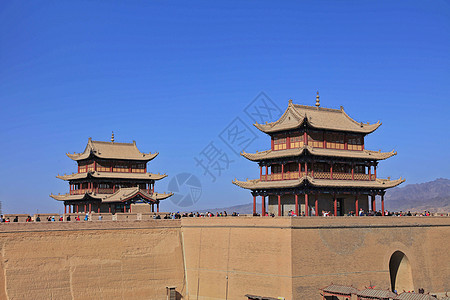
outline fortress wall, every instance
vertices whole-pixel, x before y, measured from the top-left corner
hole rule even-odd
[[[291,300],[291,234],[289,218],[276,218],[228,217],[230,218],[195,218],[182,220],[182,230],[184,239],[189,299],[244,299],[244,295],[248,293],[257,295],[284,296]]]
[[[449,291],[450,261],[448,257],[450,234],[450,218],[434,217],[357,217],[263,218],[242,218],[182,219],[182,226],[185,249],[189,299],[207,299],[225,299],[228,285],[228,299],[242,299],[245,294],[276,297],[281,296],[287,299],[321,299],[319,289],[332,283],[353,285],[358,288],[363,288],[371,284],[384,289],[390,289],[389,261],[392,254],[399,250],[406,254],[410,262],[414,289],[423,288],[427,291],[436,292]]]
[[[293,219],[292,245],[293,277],[293,291],[294,299],[299,299],[307,294],[312,300],[314,295],[318,295],[318,289],[333,283],[353,286],[360,289],[373,285],[381,289],[390,289],[391,285],[389,269],[389,261],[394,251],[402,251],[409,258],[413,280],[411,287],[417,291],[419,287],[431,292],[442,292],[450,290],[450,260],[448,256],[450,248],[448,242],[450,238],[450,218],[405,217],[364,217],[355,219],[355,217],[342,217],[340,218],[323,218],[315,222],[305,222],[299,219]]]
[[[116,222],[111,221],[18,223],[0,224],[0,299],[165,299],[165,286],[174,286],[187,299],[243,299],[246,293],[276,297],[281,296],[287,299],[320,299],[319,289],[331,283],[353,285],[360,289],[370,284],[386,289],[390,288],[389,260],[394,251],[402,251],[410,261],[413,289],[423,288],[431,292],[449,292],[450,264],[449,257],[450,217],[319,217],[297,218],[228,217],[224,218],[185,218],[181,220],[159,220]]]
[[[93,222],[59,223],[58,222],[2,224],[0,228],[1,271],[0,280],[0,299],[165,299],[165,286],[177,286],[178,291],[182,290],[184,283],[184,276],[180,229],[180,221],[170,220],[160,220],[156,221],[122,222]]]

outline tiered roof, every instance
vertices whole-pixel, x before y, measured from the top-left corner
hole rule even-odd
[[[234,184],[242,188],[254,190],[257,189],[265,189],[288,188],[295,188],[307,183],[313,186],[320,187],[355,187],[359,188],[382,189],[392,188],[404,182],[406,180],[401,178],[396,180],[382,179],[376,178],[378,179],[370,181],[356,180],[341,180],[319,179],[312,178],[311,176],[303,176],[299,179],[287,180],[261,181],[260,179],[247,180],[245,181],[233,180],[233,184]]]
[[[159,180],[168,176],[165,174],[141,173],[114,172],[108,172],[88,171],[90,172],[78,173],[74,173],[67,175],[60,175],[56,176],[57,178],[68,181],[72,180],[88,178],[103,178],[108,179],[112,178],[123,179],[135,179],[137,180],[142,179],[146,179]]]
[[[145,161],[147,162],[155,158],[159,153],[143,153],[139,151],[136,145],[136,142],[130,143],[117,143],[112,140],[111,142],[98,141],[94,141],[89,137],[88,143],[83,153],[72,153],[74,154],[67,153],[66,155],[73,160],[78,161],[82,160],[87,159],[93,156],[99,158],[107,159],[128,160]]]
[[[273,151],[275,150],[267,150],[259,152],[253,153],[246,153],[244,152],[240,154],[251,161],[260,161],[268,159],[273,159],[287,157],[293,157],[301,155],[307,152],[312,155],[319,156],[345,158],[363,159],[368,160],[383,160],[391,157],[397,154],[394,150],[390,152],[373,151],[369,150],[356,151],[342,150],[319,148],[315,148],[308,145],[298,148]]]
[[[314,128],[348,132],[368,134],[376,130],[381,124],[379,121],[374,124],[364,123],[356,121],[346,114],[342,106],[340,109],[334,109],[302,105],[293,104],[290,99],[288,107],[279,120],[271,123],[261,124],[255,123],[254,126],[265,133],[273,133],[286,130],[289,130],[301,127],[305,122],[310,126]]]
[[[118,189],[115,193],[111,194],[98,194],[94,192],[87,192],[83,194],[75,195],[66,194],[60,195],[55,195],[51,194],[50,196],[56,200],[61,201],[69,201],[73,200],[75,201],[91,199],[99,200],[106,203],[117,202],[124,202],[138,195],[148,200],[154,201],[163,200],[173,195],[173,193],[148,193],[146,189],[141,189],[138,187],[132,187],[130,188],[122,188]]]

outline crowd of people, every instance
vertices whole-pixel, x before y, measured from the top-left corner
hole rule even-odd
[[[163,219],[175,219],[188,218],[193,217],[191,218],[200,217],[216,217],[239,216],[239,213],[235,212],[234,212],[230,215],[225,211],[221,212],[216,212],[215,214],[211,212],[199,213],[201,212],[195,212],[186,213],[188,212],[181,213],[179,212],[167,214],[164,215]],[[159,214],[155,214],[152,219],[161,219],[161,217]]]
[[[214,212],[186,212],[166,213],[162,215],[158,213],[153,213],[152,218],[155,219],[173,219],[207,217],[226,217],[231,216],[235,217],[241,215],[234,211],[230,216],[226,211],[213,213]],[[394,212],[386,210],[383,216],[433,216],[429,211],[419,212],[404,211]],[[65,216],[67,222],[74,221],[78,221],[82,220],[87,221],[92,221],[92,216],[87,213],[81,219],[79,215],[74,216],[68,215]],[[361,208],[358,212],[358,216],[382,216],[383,214],[381,210],[375,211],[370,210],[366,211]],[[11,222],[10,217],[5,217],[4,215],[0,215],[0,223],[19,222],[19,216],[15,216]],[[48,222],[64,221],[64,216],[47,216],[44,220]],[[41,216],[38,214],[34,220],[31,216],[26,216],[25,222],[41,222]],[[334,214],[330,211],[322,210],[319,216],[328,217]],[[287,216],[294,217],[298,217],[294,210],[290,210]],[[264,216],[274,217],[277,216],[273,213],[264,212]],[[356,214],[353,210],[344,215],[347,216],[355,216]],[[103,218],[101,214],[97,216],[100,222]],[[305,212],[302,211],[298,216],[305,216]],[[260,213],[254,213],[253,216],[260,216]],[[310,215],[316,215],[313,211]],[[444,216],[448,214],[440,214]]]

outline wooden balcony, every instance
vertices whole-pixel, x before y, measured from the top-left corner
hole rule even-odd
[[[72,195],[78,195],[83,194],[87,192],[91,192],[91,189],[76,189],[78,190],[73,190],[69,193]]]
[[[341,180],[359,180],[364,181],[375,180],[376,178],[374,174],[371,174],[369,179],[369,174],[365,174],[355,173],[352,178],[352,173],[326,172],[308,172],[307,175],[317,179]],[[272,174],[262,175],[260,179],[262,181],[290,180],[297,179],[305,176],[305,172],[288,172],[284,173],[276,173]]]

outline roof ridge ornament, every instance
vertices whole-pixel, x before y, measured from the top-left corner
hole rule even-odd
[[[112,130],[111,142],[114,143],[114,133]]]
[[[320,106],[320,102],[319,91],[317,91],[316,100],[316,104],[315,105],[318,109]]]

